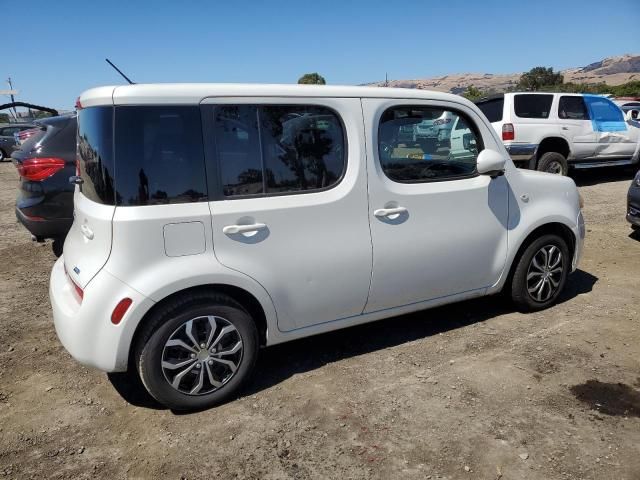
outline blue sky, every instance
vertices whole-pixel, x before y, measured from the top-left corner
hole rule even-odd
[[[563,0],[403,1],[308,1],[152,1],[86,0],[82,1],[0,0],[0,18],[4,18],[0,77],[3,89],[8,75],[20,91],[19,100],[61,108],[72,108],[77,94],[93,86],[124,82],[103,60],[108,57],[136,82],[250,82],[295,83],[302,73],[318,71],[332,84],[357,84],[384,79],[385,71],[391,79],[416,78],[464,72],[511,73],[542,65],[559,69],[587,64],[608,56],[640,52],[640,0]]]

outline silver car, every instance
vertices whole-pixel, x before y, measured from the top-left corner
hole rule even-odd
[[[4,161],[10,157],[16,143],[15,134],[28,129],[34,128],[35,125],[22,123],[20,124],[10,124],[0,125],[0,162]]]

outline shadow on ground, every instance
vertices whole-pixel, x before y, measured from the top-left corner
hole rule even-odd
[[[293,375],[318,369],[327,364],[395,346],[460,328],[514,311],[510,303],[500,296],[492,296],[461,302],[327,333],[270,347],[261,351],[255,374],[240,396],[248,396],[277,385]],[[108,374],[109,380],[121,396],[128,402],[136,406],[154,409],[164,408],[148,394],[137,375],[128,373]],[[571,275],[557,303],[564,303],[581,294],[590,292],[598,278],[584,271],[578,270]]]
[[[573,170],[569,173],[578,187],[594,185],[604,183],[628,180],[630,183],[638,169],[637,164],[634,168],[626,167],[601,167],[592,169],[578,170]]]
[[[571,391],[577,399],[586,404],[591,408],[608,415],[615,416],[629,416],[640,417],[640,391],[636,390],[629,386],[621,383],[606,383],[595,380],[588,380],[587,382],[571,387]]]

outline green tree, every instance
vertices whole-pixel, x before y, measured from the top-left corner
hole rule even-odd
[[[562,74],[554,72],[552,67],[547,68],[545,67],[534,67],[528,72],[521,75],[518,88],[522,90],[533,91],[537,91],[549,86],[556,86],[562,84],[564,80]]]
[[[314,73],[308,73],[304,75],[298,79],[298,84],[306,84],[325,85],[326,83],[325,78],[315,71]]]
[[[462,96],[471,101],[474,102],[487,95],[474,86],[470,84],[467,88],[462,94]]]

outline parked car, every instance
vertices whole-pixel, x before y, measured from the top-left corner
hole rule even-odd
[[[25,130],[33,128],[34,124],[19,124],[10,124],[0,125],[0,162],[7,160],[11,157],[16,142],[15,135]]]
[[[487,117],[502,139],[514,162],[523,167],[567,176],[569,167],[586,168],[605,166],[631,165],[639,163],[640,147],[640,129],[636,122],[628,121],[618,106],[609,99],[599,95],[556,93],[518,92],[499,95],[478,101],[477,105]]]
[[[626,216],[627,220],[635,230],[640,230],[640,169],[636,174],[634,179],[631,184],[628,192],[627,203],[627,214]]]
[[[73,198],[74,186],[69,183],[69,177],[76,175],[76,115],[70,115],[48,118],[36,123],[36,130],[13,154],[13,160],[20,176],[20,184],[16,204],[16,216],[38,242],[48,239],[53,239],[53,251],[57,256],[61,256],[64,240],[73,220]]]
[[[478,108],[461,96],[421,90],[335,86],[178,84],[103,87],[83,92],[78,102],[78,169],[74,222],[50,277],[50,297],[56,331],[63,345],[79,362],[107,371],[136,370],[152,397],[174,409],[204,408],[233,397],[252,372],[259,348],[448,303],[505,291],[523,312],[544,309],[554,304],[581,255],[585,230],[577,188],[572,179],[516,169],[496,133]],[[433,152],[398,141],[401,128],[443,111],[463,120],[470,136],[456,148],[469,151],[452,157],[441,148]]]

